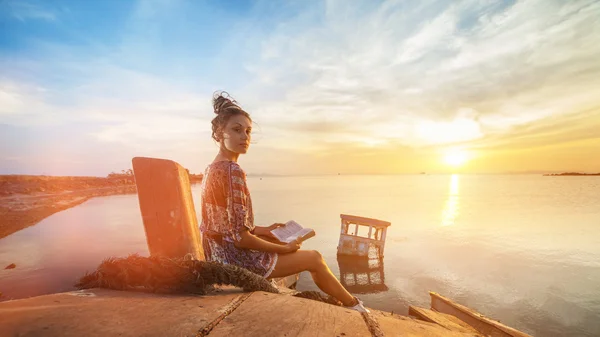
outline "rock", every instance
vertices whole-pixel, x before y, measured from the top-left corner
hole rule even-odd
[[[12,269],[16,268],[16,265],[13,263],[11,263],[11,264],[5,267],[5,269]]]

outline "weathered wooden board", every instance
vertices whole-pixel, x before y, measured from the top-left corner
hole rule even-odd
[[[497,337],[533,337],[525,333],[505,325],[497,321],[491,319],[465,306],[459,304],[441,295],[434,292],[430,292],[431,300],[431,308],[435,311],[448,314],[458,318],[474,328],[478,331],[486,336]]]
[[[442,313],[437,312],[427,309],[413,306],[409,306],[409,315],[421,320],[437,324],[450,330],[474,334],[478,336],[483,336],[476,330],[471,326],[454,316]]]
[[[210,296],[162,295],[101,289],[94,289],[47,295],[11,301],[0,302],[0,335],[5,336],[136,336],[196,336],[197,332],[217,318],[228,304],[243,294],[239,289],[230,288]]]
[[[362,317],[358,312],[312,300],[261,292],[255,292],[232,313],[221,321],[210,333],[210,337],[251,336],[260,336],[264,337],[275,336],[304,336],[308,337],[327,336],[367,336],[371,335]]]
[[[204,260],[204,254],[200,240],[200,234],[187,171],[180,165],[174,161],[162,159],[141,157],[134,157],[132,162],[138,194],[139,204],[146,235],[147,243],[151,255],[162,255],[170,257],[182,257],[189,253],[198,260]]]
[[[380,227],[388,227],[392,224],[390,222],[371,218],[357,216],[344,214],[340,214],[340,217],[342,221],[344,221],[357,224],[368,225],[372,225]]]
[[[276,278],[273,279],[278,287],[283,288],[289,288],[294,289],[299,279],[300,274],[294,274],[286,277]]]
[[[418,320],[404,316],[397,315],[393,315],[372,309],[372,316],[378,321],[379,325],[385,336],[410,337],[416,336],[423,337],[466,337],[481,336],[476,334],[449,330],[436,324]]]

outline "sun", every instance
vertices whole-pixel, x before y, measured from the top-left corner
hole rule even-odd
[[[446,164],[453,167],[458,167],[462,166],[467,162],[469,158],[468,154],[465,150],[459,149],[448,149],[444,154],[444,160],[445,164]]]

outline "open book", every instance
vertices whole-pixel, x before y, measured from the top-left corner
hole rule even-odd
[[[304,228],[296,222],[292,220],[290,220],[283,226],[275,229],[270,232],[280,241],[287,243],[297,239],[301,242],[314,236],[315,236],[315,230],[308,228]]]

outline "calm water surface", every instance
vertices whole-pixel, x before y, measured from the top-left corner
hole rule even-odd
[[[536,336],[600,336],[600,177],[562,177],[483,175],[409,175],[401,176],[249,177],[257,226],[293,219],[317,230],[317,236],[307,241],[302,248],[320,250],[336,276],[343,272],[348,282],[353,280],[351,267],[336,258],[341,213],[372,217],[392,222],[386,242],[383,265],[371,264],[372,288],[360,274],[357,282],[367,285],[359,296],[371,307],[406,315],[408,305],[429,306],[428,290],[438,292],[491,317]],[[87,271],[93,271],[105,257],[148,253],[136,195],[96,198],[76,207],[54,215],[33,226],[0,240],[0,267],[15,263],[16,269],[0,271],[0,289],[4,300],[73,289],[74,282]],[[302,274],[298,288],[302,290],[316,289],[309,275]],[[199,184],[193,187],[195,202],[199,205]],[[384,286],[373,284],[384,278]]]

